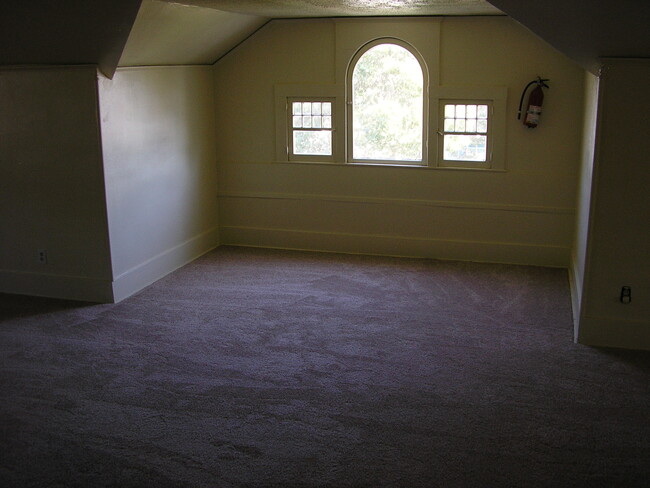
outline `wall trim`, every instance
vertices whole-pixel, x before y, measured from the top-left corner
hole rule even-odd
[[[575,254],[572,253],[570,265],[568,268],[569,274],[569,280],[571,299],[573,324],[574,326],[574,341],[577,342],[578,338],[580,325],[581,309],[583,286],[580,276],[577,260]]]
[[[116,68],[116,72],[131,71],[149,70],[170,69],[205,69],[209,70],[212,69],[212,62],[207,64],[186,64],[180,65],[176,64],[168,65],[143,65],[123,66],[119,66]]]
[[[581,324],[579,337],[577,342],[584,345],[598,347],[609,347],[642,350],[650,350],[650,322],[637,320],[628,320],[616,318],[596,317],[586,315],[581,318]]]
[[[113,293],[110,279],[105,279],[77,276],[72,276],[43,273],[9,270],[0,270],[0,292],[14,294],[36,296],[69,300],[76,300],[90,302],[109,303],[113,301]]]
[[[454,172],[479,173],[507,173],[507,169],[489,168],[481,168],[461,167],[398,163],[382,162],[354,162],[332,161],[289,161],[276,158],[274,160],[264,161],[246,161],[220,160],[218,164],[225,165],[278,165],[299,166],[304,165],[349,168],[357,168],[366,167],[390,169],[396,170],[421,171]]]
[[[118,302],[134,294],[170,273],[215,248],[219,245],[219,228],[215,226],[209,230],[195,236],[121,273],[115,277],[112,286],[114,302]]]
[[[569,261],[570,249],[560,246],[536,245],[517,243],[450,240],[383,235],[354,234],[238,226],[222,226],[220,229],[221,245],[228,245],[343,253],[439,259],[558,267],[567,268]]]
[[[523,205],[491,203],[483,202],[452,201],[372,197],[362,197],[339,195],[329,195],[285,193],[253,192],[235,192],[221,191],[218,195],[218,199],[258,199],[331,202],[414,206],[422,206],[500,211],[569,215],[574,213],[575,209],[567,207],[527,206]]]
[[[5,65],[0,67],[0,71],[31,71],[60,70],[89,70],[94,72],[99,68],[94,64],[54,64],[56,65],[48,64],[30,64],[28,65]]]

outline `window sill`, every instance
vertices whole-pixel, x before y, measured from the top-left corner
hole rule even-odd
[[[350,166],[364,166],[381,167],[404,168],[429,168],[429,166],[425,164],[412,163],[400,162],[380,162],[370,161],[366,162],[358,161],[343,163]]]
[[[411,169],[447,171],[485,172],[490,173],[506,173],[508,170],[501,168],[479,168],[463,167],[441,166],[431,166],[420,164],[387,163],[365,162],[351,162],[329,161],[285,161],[275,161],[270,164],[308,165],[327,166],[352,167],[367,167],[398,168]]]
[[[430,169],[443,170],[461,171],[478,172],[505,173],[508,171],[503,168],[478,168],[466,167],[444,166],[437,166]]]

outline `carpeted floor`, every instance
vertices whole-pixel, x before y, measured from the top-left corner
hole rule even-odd
[[[94,305],[0,294],[0,485],[4,487],[406,487],[642,487],[650,483],[650,353],[590,348],[574,344],[566,270],[531,267],[292,252],[223,247],[206,255],[117,305]]]

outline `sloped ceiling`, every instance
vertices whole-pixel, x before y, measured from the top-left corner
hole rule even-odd
[[[143,0],[0,0],[0,66],[95,64],[110,78],[121,57],[123,65],[182,64],[210,64],[251,34],[270,18],[400,15],[499,15],[504,12],[590,71],[597,72],[600,57],[633,57],[650,58],[650,0],[545,0],[541,1],[503,0]]]
[[[97,65],[108,76],[112,76],[128,37],[140,5],[140,0],[0,0],[0,65],[8,66],[37,65],[67,65],[88,64]]]
[[[89,64],[97,65],[104,74],[111,78],[121,58],[123,66],[167,64],[204,64],[213,62],[248,36],[271,18],[374,15],[459,15],[500,13],[484,0],[126,0],[0,0],[0,66],[67,65]]]
[[[650,58],[650,0],[553,0],[533,1],[511,0],[488,0],[493,4],[589,71],[597,73],[600,67],[599,58],[608,57],[627,57]]]
[[[356,16],[445,15],[509,15],[550,44],[588,70],[597,73],[600,66],[599,57],[650,57],[650,0],[545,0],[541,1],[505,0],[144,0],[144,4],[123,58],[122,64],[166,64],[194,62],[213,62],[232,47],[252,33],[267,19]]]
[[[195,64],[210,64],[214,62],[272,18],[293,18],[384,15],[504,15],[485,0],[144,0],[120,62],[120,66]]]
[[[161,1],[144,0],[132,29],[122,56],[119,65],[124,66],[211,64],[251,34],[270,19],[256,15],[247,15],[214,9]]]
[[[175,3],[198,6],[243,14],[256,15],[272,18],[329,17],[366,16],[392,16],[413,15],[424,16],[447,15],[479,15],[502,14],[499,10],[484,0],[164,0]]]

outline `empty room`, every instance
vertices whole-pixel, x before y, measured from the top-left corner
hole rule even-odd
[[[231,0],[5,0],[0,13],[0,484],[13,487],[290,487],[645,486],[650,478],[650,215],[648,158],[650,62],[650,6],[638,1],[405,0],[401,1]]]

